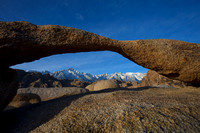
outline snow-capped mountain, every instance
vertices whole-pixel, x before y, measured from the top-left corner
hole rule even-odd
[[[95,75],[88,73],[80,72],[72,68],[70,68],[65,70],[59,71],[58,71],[51,73],[47,71],[40,72],[43,74],[49,74],[56,78],[60,80],[63,79],[77,79],[79,80],[93,82],[98,80],[102,80],[115,79],[123,81],[131,81],[131,82],[135,81],[140,82],[145,75],[146,77],[146,74],[142,73],[134,73],[130,72],[124,73],[116,73],[118,72],[111,74],[105,74]]]
[[[72,68],[68,68],[70,69],[60,71],[56,71],[56,72],[49,74],[60,80],[63,79],[76,79],[86,81],[92,81],[90,82],[96,81],[95,78],[96,80],[95,76],[89,73],[80,72]]]

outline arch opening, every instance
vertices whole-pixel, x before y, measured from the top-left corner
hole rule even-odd
[[[117,72],[125,73],[128,72],[132,72],[136,73],[137,72],[145,73],[149,70],[145,68],[141,66],[140,66],[126,58],[119,54],[115,52],[107,51],[100,51],[98,52],[85,52],[75,53],[59,54],[41,58],[41,59],[26,63],[18,64],[10,67],[10,68],[34,71],[42,72],[43,71],[47,71],[52,72],[64,70],[69,68],[73,68],[81,72],[89,73],[97,75],[102,74],[108,73],[109,74]]]

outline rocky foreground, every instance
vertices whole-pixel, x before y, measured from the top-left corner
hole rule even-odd
[[[200,101],[200,90],[195,88],[190,88],[190,87],[182,89],[172,88],[162,88],[140,87],[142,88],[129,89],[125,88],[117,89],[109,89],[77,95],[64,97],[16,109],[3,112],[1,119],[2,124],[1,127],[1,131],[8,132],[31,132],[35,133],[42,132],[119,132],[191,132],[200,132]]]

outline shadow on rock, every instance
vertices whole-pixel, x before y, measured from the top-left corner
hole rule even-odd
[[[140,91],[145,90],[150,88],[152,87],[141,87],[139,88],[130,89],[124,88],[106,89],[98,91],[89,92],[84,94],[80,94],[71,96],[66,96],[59,98],[43,102],[31,105],[30,105],[16,109],[6,111],[2,112],[1,117],[1,123],[2,123],[1,127],[1,131],[4,132],[29,132],[34,129],[47,122],[50,120],[61,111],[65,108],[71,104],[71,102],[76,100],[84,96],[94,94],[106,93],[123,90],[130,91]]]

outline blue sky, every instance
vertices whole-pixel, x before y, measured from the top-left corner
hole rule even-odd
[[[169,39],[182,40],[184,41],[200,43],[200,0],[0,0],[0,21],[28,21],[34,24],[41,25],[51,24],[54,25],[60,25],[78,28],[81,29],[114,39],[121,40],[155,39],[162,38]],[[66,69],[71,67],[80,71],[89,72],[95,74],[119,72],[147,72],[147,69],[141,67],[116,53],[107,51],[101,52],[93,52],[70,54],[55,55],[38,60],[30,63],[26,63],[14,66],[12,68],[24,69],[39,70],[37,71],[46,70],[53,71]]]

